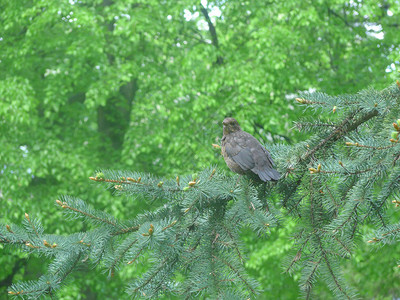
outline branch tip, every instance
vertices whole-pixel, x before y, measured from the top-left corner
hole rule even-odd
[[[6,225],[6,228],[8,232],[13,233],[15,233],[10,229],[12,228],[8,225]]]

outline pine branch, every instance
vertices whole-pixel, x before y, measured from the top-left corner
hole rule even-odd
[[[343,296],[350,300],[351,298],[339,282],[339,281],[335,273],[332,268],[331,264],[324,249],[323,249],[321,240],[317,237],[321,252],[323,256],[323,260],[324,260],[327,267],[331,276],[333,279],[336,286],[339,290]]]
[[[248,280],[244,279],[240,271],[235,268],[228,262],[225,260],[214,255],[213,254],[213,258],[222,262],[232,270],[236,275],[246,286],[252,293],[254,295],[258,294],[256,292],[247,281]]]
[[[129,233],[134,232],[139,230],[140,226],[133,226],[125,228],[124,228],[118,231],[112,233],[113,236],[115,236]]]
[[[361,109],[357,109],[356,111],[350,112],[348,117],[338,126],[324,139],[316,146],[308,151],[301,157],[300,162],[307,163],[315,153],[330,144],[340,139],[345,135],[359,127],[362,124],[368,121],[379,114],[377,110],[372,110],[366,113],[359,118],[355,120],[354,119],[357,114],[361,112]],[[353,123],[350,122],[353,121]]]
[[[165,265],[168,260],[168,258],[165,258],[159,265],[154,272],[152,272],[150,276],[142,283],[132,290],[131,294],[137,293],[140,290],[150,283],[153,278],[160,272]]]
[[[125,255],[129,250],[138,240],[139,239],[131,239],[133,240],[121,249],[117,249],[117,251],[115,251],[119,254],[113,258],[110,264],[109,268],[111,277],[115,276],[114,275],[116,265],[119,264]]]
[[[56,200],[56,203],[64,209],[67,209],[87,217],[90,219],[113,226],[113,227],[117,227],[117,223],[109,220],[109,219],[96,215],[94,210],[92,213],[88,211],[85,211],[81,209],[74,207],[71,206],[65,201]],[[83,203],[82,201],[80,206],[76,200],[74,205],[78,204],[80,207]],[[101,214],[105,214],[102,211]]]
[[[400,239],[400,225],[388,223],[386,204],[390,199],[395,206],[400,206],[398,197],[400,169],[397,163],[399,156],[400,121],[392,122],[400,116],[400,90],[398,86],[392,86],[381,92],[366,90],[357,94],[332,97],[322,93],[309,94],[299,102],[321,112],[336,113],[333,123],[321,121],[316,117],[309,122],[297,123],[299,127],[312,129],[317,133],[306,141],[293,145],[271,145],[271,153],[280,172],[286,175],[272,186],[268,185],[260,186],[247,179],[228,176],[212,167],[191,176],[177,176],[175,180],[160,178],[147,174],[125,171],[104,170],[96,173],[92,180],[119,194],[147,200],[152,210],[143,212],[128,220],[122,221],[104,212],[89,206],[82,200],[66,196],[56,202],[70,219],[82,220],[91,224],[88,231],[65,236],[45,234],[39,220],[26,214],[22,226],[10,225],[0,226],[0,243],[27,252],[31,255],[42,255],[52,258],[47,274],[35,281],[18,283],[11,287],[9,295],[37,298],[47,295],[54,297],[69,275],[77,270],[80,263],[89,262],[95,266],[101,263],[113,274],[123,262],[130,264],[145,261],[141,258],[150,257],[155,264],[141,279],[136,279],[128,285],[128,292],[134,296],[154,298],[158,296],[178,293],[185,297],[222,298],[226,299],[254,297],[258,293],[257,285],[248,275],[244,267],[245,253],[239,234],[244,227],[251,229],[261,237],[273,227],[277,230],[287,214],[292,215],[296,223],[293,248],[286,264],[286,272],[292,274],[301,269],[300,287],[306,298],[310,298],[316,281],[322,278],[336,297],[350,299],[353,293],[341,276],[340,268],[341,260],[348,258],[357,243],[354,239],[360,225],[369,222],[377,229],[370,243],[392,243]],[[175,280],[177,274],[184,280]]]

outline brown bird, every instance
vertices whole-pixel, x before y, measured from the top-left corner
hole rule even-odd
[[[280,173],[273,168],[274,163],[273,162],[270,154],[259,142],[259,141],[250,134],[242,130],[241,129],[237,121],[233,118],[226,118],[223,122],[223,136],[221,142],[221,148],[222,154],[227,165],[230,169],[232,171],[239,174],[256,174],[260,180],[265,182],[278,180],[280,177]]]

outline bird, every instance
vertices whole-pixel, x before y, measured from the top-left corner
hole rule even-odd
[[[277,181],[280,177],[280,173],[274,169],[274,163],[269,152],[261,144],[257,139],[250,134],[242,130],[237,121],[233,118],[230,117],[223,120],[223,136],[221,140],[221,151],[225,161],[230,170],[239,174],[248,174],[264,182],[273,181]]]

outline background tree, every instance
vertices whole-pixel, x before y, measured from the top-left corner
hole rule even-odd
[[[88,188],[85,179],[91,171],[98,168],[131,169],[174,177],[179,173],[191,173],[211,164],[223,163],[209,145],[222,135],[218,123],[227,115],[234,115],[246,130],[265,140],[274,141],[298,141],[302,136],[288,130],[302,113],[288,100],[299,90],[317,89],[332,94],[357,91],[370,85],[381,89],[393,80],[399,59],[398,38],[399,10],[394,0],[371,3],[342,1],[269,2],[208,2],[176,1],[160,5],[159,1],[131,1],[61,2],[3,1],[0,5],[0,88],[2,101],[0,105],[1,217],[5,222],[17,222],[24,213],[45,215],[44,226],[60,233],[81,229],[81,223],[60,224],[60,215],[52,204],[58,194],[78,195],[84,199],[96,199],[96,205],[119,217],[143,205],[120,198],[110,198],[110,194]],[[37,277],[41,264],[34,260],[27,261],[24,255],[0,256],[1,264],[7,268],[0,280],[3,285],[9,285],[13,277],[29,279]],[[296,286],[292,281],[282,283],[281,275],[273,274],[263,266],[265,261],[272,262],[269,245],[264,245],[249,236],[254,256],[248,264],[258,278],[266,278],[287,292],[287,285]],[[106,287],[97,280],[87,279],[81,286],[79,281],[68,292],[75,297],[105,293],[112,295],[116,285],[122,286],[116,278]],[[369,267],[362,272],[378,277]],[[126,270],[118,276],[128,276],[132,270]],[[277,239],[278,246],[285,239]]]

